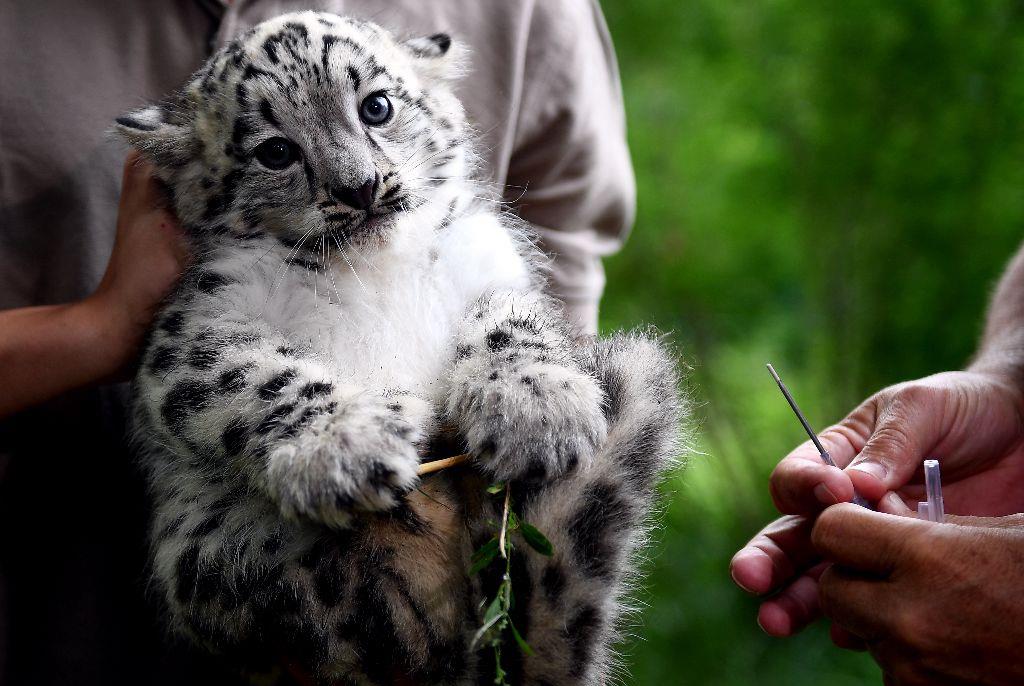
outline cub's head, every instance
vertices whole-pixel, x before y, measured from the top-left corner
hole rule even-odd
[[[448,84],[457,72],[449,37],[443,34],[401,42],[376,25],[323,13],[303,12],[282,16],[259,25],[212,57],[183,90],[162,103],[129,113],[117,120],[117,130],[154,163],[173,194],[175,208],[182,222],[198,234],[228,234],[243,238],[269,233],[289,244],[314,243],[324,237],[352,245],[376,245],[388,239],[402,214],[433,203],[446,203],[444,188],[466,174],[464,115]]]

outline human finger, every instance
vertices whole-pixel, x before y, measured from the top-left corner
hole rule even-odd
[[[758,614],[758,625],[769,635],[783,637],[795,634],[820,617],[818,579],[828,563],[821,563],[808,570],[787,586],[777,595],[761,603]]]
[[[877,511],[883,513],[906,517],[916,516],[916,511],[910,508],[901,496],[896,492],[890,491],[879,500],[876,505]]]
[[[910,517],[899,517],[872,511],[862,507],[844,503],[829,508],[818,517],[811,531],[811,542],[815,551],[825,559],[860,572],[878,575],[888,574],[897,562],[914,544],[914,538],[922,532],[927,523]]]
[[[856,573],[833,564],[823,572],[818,583],[820,612],[848,633],[860,638],[862,642],[869,642],[884,635],[885,618],[888,612],[880,611],[880,601],[884,595],[883,580]]]
[[[832,623],[830,626],[830,638],[834,645],[842,649],[860,652],[866,651],[868,646],[866,641],[845,629],[838,624]]]
[[[733,556],[730,565],[731,576],[737,585],[752,594],[763,595],[779,589],[794,577],[798,572],[811,564],[817,558],[809,539],[813,521],[801,516],[785,516],[774,521],[764,528]]]
[[[812,442],[804,442],[779,462],[770,479],[770,488],[776,507],[785,514],[814,514],[833,504],[852,501],[854,494],[853,483],[841,468],[850,463],[861,449],[873,430],[875,417],[875,405],[869,400],[862,404],[837,424],[822,431],[819,435],[819,440],[839,469],[826,465]]]
[[[870,501],[877,501],[889,491],[898,489],[908,483],[933,447],[937,444],[943,432],[944,405],[948,395],[941,389],[915,383],[910,383],[880,392],[873,399],[877,413],[875,426],[863,447],[845,470],[858,492]]]

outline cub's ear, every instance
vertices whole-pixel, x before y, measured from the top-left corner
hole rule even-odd
[[[452,42],[450,35],[443,33],[438,33],[430,36],[413,38],[405,41],[404,45],[415,55],[419,57],[434,58],[442,57],[449,51]]]
[[[438,79],[453,80],[457,78],[462,74],[463,50],[460,44],[454,43],[449,35],[445,33],[438,33],[425,37],[418,37],[406,40],[401,44],[415,59],[415,65],[420,72],[429,77]]]
[[[152,105],[127,113],[115,119],[115,131],[158,166],[173,167],[182,166],[191,156],[193,139],[188,124],[188,119],[182,112],[169,109],[167,105]]]

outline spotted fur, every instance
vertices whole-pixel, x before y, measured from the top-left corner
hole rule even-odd
[[[511,645],[503,653],[514,684],[602,684],[608,672],[633,554],[642,543],[659,476],[674,453],[681,408],[672,360],[655,339],[637,334],[580,344],[555,305],[541,293],[539,262],[523,232],[469,181],[472,161],[463,112],[449,85],[458,72],[457,47],[443,34],[401,42],[373,24],[310,12],[281,16],[257,27],[216,54],[178,95],[118,119],[118,130],[153,162],[193,243],[195,260],[155,321],[134,387],[134,436],[147,469],[155,503],[152,537],[154,587],[165,602],[173,628],[252,671],[296,664],[322,683],[385,684],[404,677],[421,684],[471,684],[490,680],[492,658],[468,648],[485,599],[501,580],[489,573],[468,578],[469,557],[488,536],[496,510],[484,487],[495,479],[508,480],[523,515],[550,536],[556,551],[551,558],[515,549],[516,623],[537,653],[527,658]],[[417,464],[445,441],[474,454],[473,464],[419,481]]]

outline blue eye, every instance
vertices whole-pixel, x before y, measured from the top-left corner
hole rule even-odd
[[[300,157],[298,147],[290,141],[281,137],[273,137],[260,144],[254,151],[255,156],[260,163],[269,169],[276,170],[283,169],[298,161]]]
[[[379,92],[367,96],[360,105],[360,117],[367,125],[378,126],[384,124],[391,118],[392,112],[392,106],[390,101],[384,93]]]

